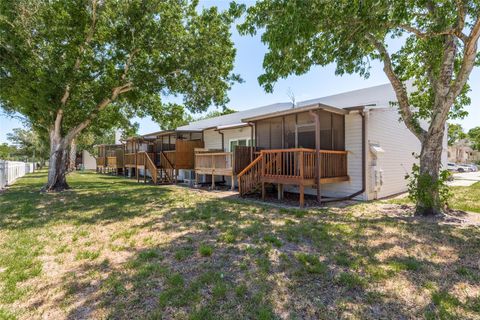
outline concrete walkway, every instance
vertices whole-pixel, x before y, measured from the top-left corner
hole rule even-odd
[[[449,182],[448,181],[448,185],[453,186],[463,186],[467,187],[472,185],[475,183],[480,181],[480,171],[476,172],[453,173],[454,180]]]

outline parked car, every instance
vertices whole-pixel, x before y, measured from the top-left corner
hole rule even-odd
[[[458,166],[454,163],[448,162],[447,164],[447,168],[449,171],[456,172],[458,171]]]
[[[467,167],[468,167],[470,172],[476,172],[478,171],[478,167],[474,164],[468,164],[464,166]]]
[[[465,165],[467,164],[463,165],[457,165],[458,169],[457,171],[460,172],[473,172],[473,168],[469,165]]]

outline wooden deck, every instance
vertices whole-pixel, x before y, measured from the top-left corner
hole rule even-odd
[[[304,206],[304,187],[317,187],[317,174],[320,174],[320,184],[335,183],[349,180],[347,169],[347,151],[342,151],[320,150],[319,169],[317,169],[317,150],[301,148],[295,149],[262,150],[258,156],[254,161],[238,174],[239,186],[239,192],[242,196],[250,192],[254,191],[260,187],[262,192],[262,198],[265,198],[265,184],[270,183],[277,184],[279,191],[279,198],[283,197],[283,185],[298,185],[300,193],[300,206]]]
[[[114,172],[118,173],[123,171],[124,165],[124,151],[122,145],[99,145],[98,148],[98,153],[99,155],[96,160],[96,166],[98,172]]]

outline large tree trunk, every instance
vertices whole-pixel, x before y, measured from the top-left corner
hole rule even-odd
[[[428,132],[427,136],[422,145],[420,156],[420,176],[418,182],[418,189],[425,195],[417,200],[416,213],[418,215],[434,215],[443,214],[445,208],[442,203],[438,186],[439,186],[438,182],[440,177],[442,150],[443,152],[444,127]],[[425,179],[429,179],[431,180],[425,185]]]
[[[68,171],[70,172],[75,171],[76,167],[76,155],[77,151],[75,139],[73,139],[70,144],[69,157]]]
[[[66,179],[69,158],[68,147],[64,140],[58,137],[58,134],[51,133],[51,149],[49,161],[48,176],[48,180],[46,185],[44,186],[43,191],[50,192],[55,192],[62,191],[69,188]]]

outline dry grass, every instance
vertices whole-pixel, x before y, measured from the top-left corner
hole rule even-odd
[[[305,211],[273,208],[234,199],[222,199],[205,192],[176,187],[162,187],[138,184],[132,181],[89,173],[73,174],[70,179],[73,190],[58,194],[41,194],[37,192],[45,178],[45,173],[37,173],[21,180],[0,198],[0,319],[20,318],[83,319],[89,318],[238,319],[286,319],[377,318],[400,319],[411,318],[444,319],[455,318],[478,319],[480,314],[480,229],[454,221],[441,223],[409,217],[410,207],[380,202],[359,204],[344,207]]]

